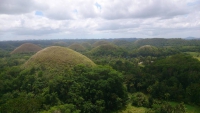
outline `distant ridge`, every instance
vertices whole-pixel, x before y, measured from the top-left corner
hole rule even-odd
[[[182,39],[189,40],[200,40],[200,38],[194,37],[187,37]]]
[[[61,41],[57,42],[55,42],[54,41],[53,46],[58,46],[67,47],[69,45],[65,42]]]

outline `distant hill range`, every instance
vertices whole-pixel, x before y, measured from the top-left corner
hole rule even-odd
[[[98,41],[102,41],[103,40],[108,42],[112,42],[116,40],[124,40],[130,42],[136,41],[138,39],[136,38],[109,38],[107,39],[57,39],[41,40],[25,40],[9,41],[0,41],[0,48],[3,49],[10,50],[10,51],[21,45],[25,43],[30,43],[34,44],[39,45],[43,48],[50,46],[63,46],[65,47],[75,43],[87,43],[92,44]]]
[[[184,38],[119,38],[101,39],[63,39],[45,40],[32,40],[14,41],[0,41],[0,48],[5,50],[12,51],[16,48],[25,43],[31,43],[37,45],[38,45],[43,48],[48,47],[54,45],[58,46],[62,46],[66,47],[76,43],[80,44],[88,50],[92,49],[92,47],[96,47],[101,45],[104,44],[111,44],[109,43],[125,48],[129,48],[129,49],[146,45],[150,45],[158,47],[159,46],[200,46],[200,38],[192,37],[188,37]]]
[[[187,40],[200,40],[200,38],[194,37],[187,37],[183,39]]]
[[[140,46],[138,47],[146,45],[159,46],[199,46],[200,44],[200,40],[193,40],[195,39],[191,40],[188,40],[180,38],[173,38],[169,39],[161,38],[149,38],[145,39],[140,39],[135,41],[134,44],[136,46]]]

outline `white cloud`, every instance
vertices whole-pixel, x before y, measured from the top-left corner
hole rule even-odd
[[[140,26],[139,22],[141,21],[135,20],[127,19],[125,20],[103,20],[99,22],[99,28],[98,26],[97,30],[115,30],[126,29],[139,27]]]
[[[165,0],[139,0],[141,1],[135,0],[127,0],[125,1],[115,0],[112,2],[109,0],[106,2],[100,2],[103,8],[102,9],[102,14],[104,18],[108,19],[112,19],[129,18],[150,18],[154,17],[169,18],[174,16],[186,14],[187,12],[187,8],[184,6],[187,4],[182,4],[184,3],[179,1]]]
[[[17,14],[28,13],[36,9],[39,9],[43,7],[39,5],[41,4],[37,4],[34,0],[1,0],[0,3],[0,14]]]
[[[131,0],[127,0],[123,1],[119,0],[58,0],[47,0],[49,1],[41,0],[0,0],[0,40],[7,38],[13,39],[13,37],[20,38],[45,38],[81,38],[94,37],[92,38],[106,37],[113,38],[110,36],[117,37],[166,37],[184,37],[191,36],[200,37],[199,31],[200,27],[200,0]],[[37,15],[38,12],[42,14]]]

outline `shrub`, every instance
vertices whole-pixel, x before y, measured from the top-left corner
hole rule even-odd
[[[143,92],[137,92],[139,93],[135,93],[132,97],[131,99],[132,101],[132,105],[139,107],[149,107],[149,103],[148,99],[145,94],[141,93]]]

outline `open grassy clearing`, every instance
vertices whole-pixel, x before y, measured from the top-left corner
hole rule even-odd
[[[145,67],[146,66],[142,63],[144,62],[140,62],[137,64],[141,67]]]
[[[200,107],[186,104],[185,105],[187,113],[200,113]],[[173,106],[175,106],[179,103],[176,102],[168,102]]]
[[[148,109],[147,108],[143,107],[136,107],[131,105],[131,103],[129,103],[126,108],[126,109],[120,111],[120,113],[146,113],[144,112]],[[191,105],[185,104],[186,110],[187,113],[200,113],[200,107]],[[176,102],[169,102],[172,106],[175,106],[180,103]]]
[[[192,56],[200,61],[200,52],[184,52]]]
[[[117,113],[145,113],[145,112],[147,108],[143,107],[136,107],[131,105],[131,103],[129,103],[126,108],[126,109],[120,111]]]

